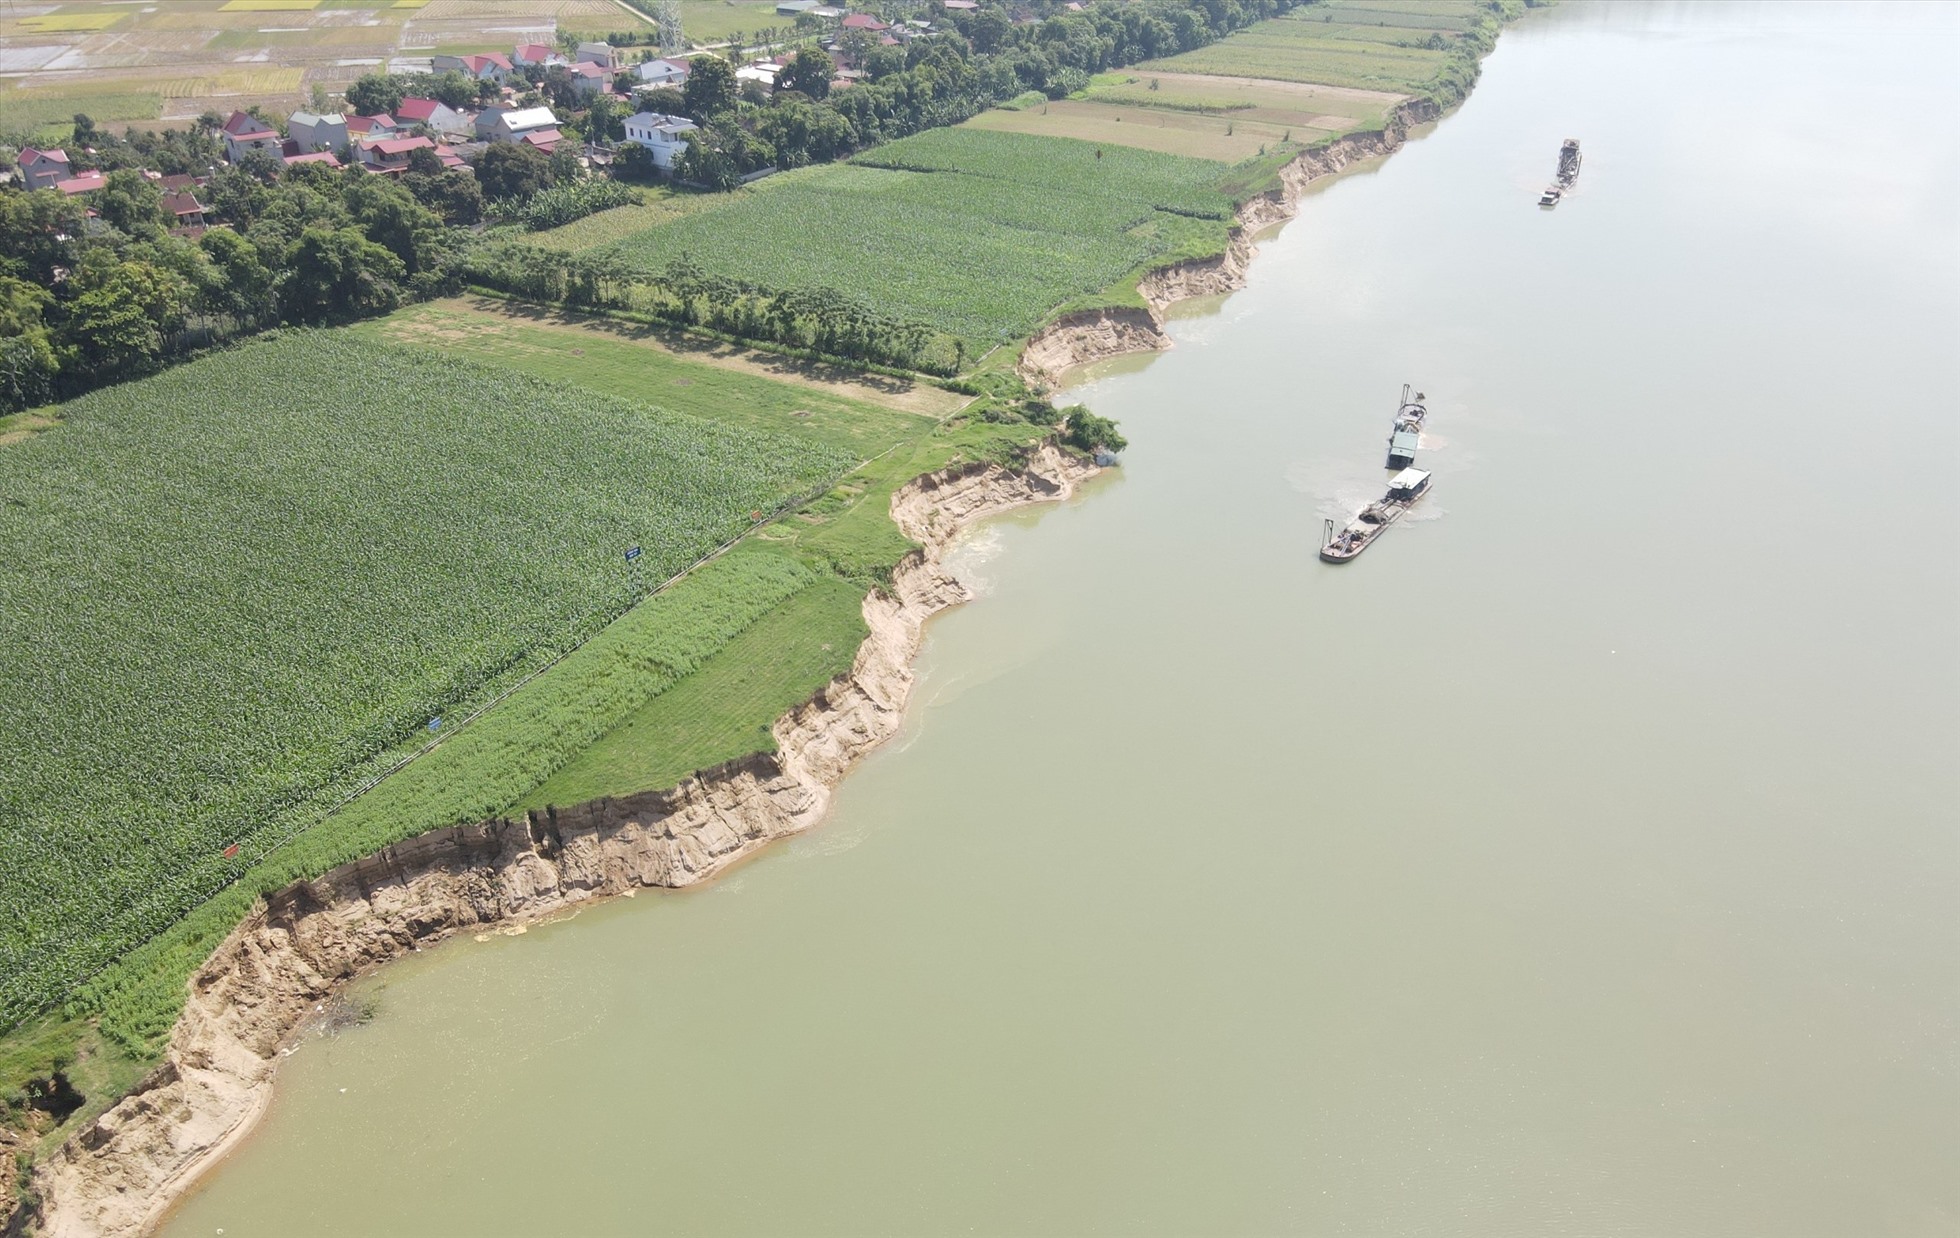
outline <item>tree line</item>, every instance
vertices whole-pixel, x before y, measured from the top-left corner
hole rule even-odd
[[[467,257],[462,270],[469,283],[526,300],[589,310],[620,311],[681,326],[702,327],[726,335],[864,364],[902,368],[945,376],[957,374],[967,362],[965,342],[928,324],[883,313],[857,299],[827,287],[776,289],[706,272],[684,257],[651,274],[604,252],[569,255],[535,246],[507,242],[481,246]]]

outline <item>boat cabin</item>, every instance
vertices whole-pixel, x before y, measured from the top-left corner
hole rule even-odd
[[[1414,500],[1427,490],[1431,477],[1430,472],[1413,468],[1405,468],[1396,474],[1389,482],[1388,498],[1405,502]]]

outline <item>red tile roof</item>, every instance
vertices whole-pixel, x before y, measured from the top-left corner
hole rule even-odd
[[[394,114],[398,119],[414,123],[425,123],[431,118],[437,108],[443,106],[436,100],[423,98],[405,97],[397,108]]]
[[[79,176],[57,182],[53,187],[63,193],[72,196],[101,189],[106,186],[106,176],[98,170],[86,172]]]
[[[162,196],[162,207],[179,218],[189,215],[203,213],[207,208],[198,202],[194,195],[186,193],[167,193]]]
[[[563,55],[550,46],[536,44],[518,45],[514,50],[514,57],[533,63],[541,63],[555,55]]]
[[[39,150],[32,148],[22,148],[19,157],[19,161],[24,164],[43,158],[51,161],[65,164],[69,162],[69,158],[63,150],[58,148]]]
[[[865,14],[851,14],[843,19],[842,26],[847,29],[861,29],[875,31],[881,31],[889,28],[888,24],[871,15]]]
[[[527,133],[521,138],[521,142],[544,148],[549,147],[562,140],[562,133],[557,129],[538,130]]]
[[[401,154],[418,149],[433,149],[435,145],[429,138],[421,136],[404,138],[383,139],[366,143],[364,148],[377,151],[387,155]]]
[[[284,158],[284,163],[289,166],[299,164],[322,163],[332,167],[337,167],[341,166],[339,161],[333,153],[325,151],[319,151],[303,154],[289,155]]]
[[[256,137],[274,134],[274,130],[264,122],[243,111],[234,111],[222,126],[224,132],[236,137]]]

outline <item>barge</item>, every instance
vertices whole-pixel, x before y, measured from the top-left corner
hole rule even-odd
[[[1320,560],[1330,563],[1344,563],[1356,557],[1403,515],[1430,489],[1431,475],[1421,470],[1406,467],[1390,481],[1388,490],[1382,499],[1368,504],[1345,528],[1335,531],[1331,520],[1327,521],[1327,539],[1319,553]]]
[[[1405,384],[1393,423],[1389,442],[1386,468],[1401,469],[1413,464],[1427,414],[1424,393],[1416,392],[1411,400],[1410,385]]]
[[[1558,165],[1554,181],[1542,193],[1538,204],[1543,207],[1552,207],[1557,205],[1565,193],[1575,183],[1580,170],[1582,159],[1579,140],[1567,138],[1563,143],[1559,155]]]

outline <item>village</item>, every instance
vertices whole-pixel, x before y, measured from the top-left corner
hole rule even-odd
[[[521,43],[507,53],[443,54],[394,62],[380,80],[425,80],[427,93],[405,93],[388,109],[363,113],[354,106],[368,78],[351,86],[336,108],[316,89],[312,105],[280,117],[260,107],[201,117],[198,125],[213,128],[225,163],[271,175],[286,167],[311,164],[397,177],[431,157],[442,169],[473,173],[492,145],[511,145],[550,157],[565,149],[587,173],[636,167],[671,181],[704,118],[685,114],[684,90],[697,62],[730,63],[715,52],[682,55],[565,37],[557,44]],[[795,22],[795,44],[768,48],[731,66],[738,98],[758,104],[795,89],[820,98],[866,81],[865,52],[871,48],[901,48],[940,32],[934,22],[917,19],[894,22],[809,0],[782,0],[775,14]],[[109,183],[92,146],[21,147],[12,168],[0,170],[0,182],[29,191],[51,189],[86,202]],[[203,173],[142,170],[159,188],[175,234],[193,239],[216,221],[197,194],[217,165]],[[822,83],[808,82],[791,69],[810,48],[823,54],[805,60],[824,69]],[[949,14],[978,10],[976,0],[939,0]],[[764,167],[742,177],[751,181],[776,169]],[[456,88],[459,81],[475,94],[467,103]]]

